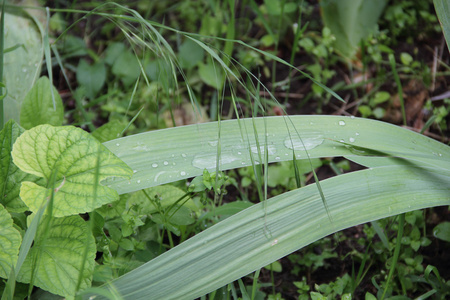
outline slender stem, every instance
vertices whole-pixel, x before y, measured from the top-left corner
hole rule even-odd
[[[4,16],[5,4],[5,0],[3,0],[2,7],[1,15],[0,28],[0,82],[3,82],[3,76],[4,54]],[[4,106],[3,91],[3,87],[0,87],[0,130],[4,129],[3,128],[4,122]]]
[[[405,215],[404,213],[400,215],[399,216],[398,228],[397,239],[396,244],[393,257],[392,256],[392,261],[387,281],[381,299],[382,300],[384,299],[390,283],[394,272],[396,268],[397,263],[400,252],[401,246],[401,241],[403,236],[403,232],[405,219]]]
[[[389,54],[389,62],[390,62],[393,73],[394,79],[397,85],[398,92],[398,96],[401,104],[401,108],[403,123],[403,125],[407,126],[406,117],[405,106],[404,101],[402,85],[396,68],[396,63],[395,58],[393,54]]]

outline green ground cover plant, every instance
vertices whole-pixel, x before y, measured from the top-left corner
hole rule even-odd
[[[448,252],[450,225],[445,219],[450,203],[450,149],[448,145],[448,94],[417,99],[409,95],[412,80],[422,80],[429,91],[448,79],[448,48],[432,69],[417,58],[417,53],[396,52],[406,26],[395,26],[395,21],[412,27],[413,18],[395,19],[400,10],[421,17],[417,22],[436,22],[424,32],[431,36],[440,30],[436,18],[426,10],[432,2],[392,4],[377,0],[377,10],[387,12],[365,20],[363,16],[373,9],[348,10],[348,1],[242,1],[161,3],[136,1],[127,6],[112,2],[83,1],[69,5],[59,1],[45,9],[36,2],[31,7],[3,1],[1,24],[2,84],[0,236],[0,287],[2,299],[337,299],[410,299],[414,297],[444,299],[450,294],[450,278],[444,262],[434,258],[428,247],[433,244],[437,252]],[[433,3],[447,36],[449,10],[444,0]],[[364,32],[352,31],[361,19],[370,23]],[[377,27],[396,28],[391,35]],[[418,104],[428,115],[410,108]],[[315,21],[320,13],[325,26]],[[337,8],[344,16],[329,13]],[[337,113],[322,114],[337,107]],[[295,61],[304,54],[307,61]],[[348,81],[337,78],[344,73]]]

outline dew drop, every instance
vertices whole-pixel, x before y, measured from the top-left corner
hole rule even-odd
[[[184,159],[185,157],[186,159],[187,155],[183,153],[181,155]]]
[[[352,115],[350,118],[353,119],[356,117]]]
[[[284,141],[284,144],[287,148],[295,150],[311,150],[323,143],[324,140],[322,135],[317,133],[311,132],[306,135],[302,136],[302,138],[301,139],[297,137],[292,137],[292,138],[288,136]]]
[[[118,143],[116,143],[116,146],[119,147],[121,145]]]
[[[141,180],[137,180],[137,183],[140,184],[141,182]]]
[[[134,150],[143,152],[143,151],[147,152],[151,150],[144,144],[140,143],[137,144],[137,145],[133,147]]]
[[[138,172],[137,170],[133,170],[133,172],[134,174]]]
[[[169,163],[168,161],[164,161],[163,164],[167,166]]]
[[[212,147],[213,147],[217,146],[218,142],[217,140],[213,141],[209,141],[208,144]]]
[[[357,136],[361,135],[357,132],[354,134]]]
[[[337,123],[341,126],[342,126],[346,125],[345,121],[341,120]]]
[[[278,156],[274,158],[276,159],[274,160],[278,160],[282,159]]]
[[[186,172],[182,171],[180,173],[181,176],[185,176],[186,174]]]
[[[237,153],[238,155],[242,155],[242,154],[239,150]]]
[[[158,164],[157,163],[153,163],[152,166],[154,168],[158,167]]]
[[[216,154],[200,154],[195,156],[192,162],[192,165],[197,168],[202,169],[211,169],[216,167],[217,159]],[[229,164],[241,159],[229,153],[224,153],[220,155],[219,162],[221,166]]]
[[[259,152],[258,151],[258,147],[256,146],[252,146],[251,148],[251,152],[257,154],[259,153],[263,154],[265,153],[265,146],[260,146],[259,148]],[[268,154],[271,155],[272,155],[276,153],[276,147],[273,145],[269,145],[267,146]]]
[[[157,182],[159,177],[160,176],[165,173],[167,172],[164,171],[160,171],[162,172],[157,173],[154,179],[154,182]]]
[[[352,137],[350,137],[349,140],[351,143],[355,142],[355,139]]]
[[[22,72],[26,73],[27,72],[27,68],[23,67],[22,70]]]

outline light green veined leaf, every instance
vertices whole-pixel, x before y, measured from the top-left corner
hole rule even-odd
[[[18,281],[26,283],[30,282],[32,270],[34,269],[34,285],[56,294],[63,296],[73,296],[74,294],[78,278],[83,261],[83,255],[86,247],[88,248],[87,259],[83,262],[85,263],[80,288],[85,289],[90,286],[95,263],[95,257],[96,249],[94,237],[91,234],[87,224],[80,216],[71,216],[60,218],[53,218],[46,230],[38,230],[34,243],[17,277]],[[45,224],[46,218],[40,223]]]
[[[0,203],[5,206],[8,211],[15,212],[23,212],[27,210],[27,207],[23,201],[19,198],[20,186],[19,182],[26,181],[37,181],[38,177],[26,173],[22,171],[13,163],[11,155],[12,147],[15,141],[24,131],[14,120],[9,120],[4,126],[0,134],[0,188],[1,194],[0,199]]]
[[[109,151],[94,138],[81,129],[70,126],[62,127],[55,127],[48,125],[40,125],[25,132],[17,140],[13,147],[12,155],[14,162],[22,171],[44,178],[45,182],[44,186],[29,182],[23,182],[20,193],[20,197],[27,205],[31,211],[36,212],[50,195],[51,188],[55,189],[53,209],[56,217],[88,212],[104,204],[119,200],[117,192],[94,181],[96,177],[97,157],[99,161],[99,181],[111,176],[130,178],[132,171],[128,166]],[[51,181],[52,172],[57,172],[54,188]]]
[[[11,217],[5,208],[0,204],[0,277],[7,278],[10,273],[11,269],[15,266],[17,259],[22,238],[18,230],[13,227],[13,221]]]

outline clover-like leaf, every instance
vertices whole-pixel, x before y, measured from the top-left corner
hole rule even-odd
[[[84,264],[80,289],[85,289],[91,285],[92,276],[95,263],[96,246],[94,238],[90,232],[88,225],[80,216],[70,216],[61,218],[53,218],[50,222],[46,230],[38,230],[34,243],[19,272],[17,280],[24,283],[30,282],[32,272],[34,272],[34,285],[51,292],[66,297],[74,295],[78,279],[83,263]],[[41,226],[45,226],[48,216],[42,220]],[[87,257],[84,256],[84,251],[87,246]]]
[[[14,120],[11,120],[5,124],[0,134],[0,203],[5,206],[6,209],[11,212],[23,212],[27,210],[27,207],[23,201],[19,198],[20,186],[21,181],[36,181],[40,178],[22,171],[12,162],[11,152],[14,142],[24,131]]]
[[[11,268],[15,266],[17,259],[22,238],[18,230],[13,227],[13,221],[11,217],[4,207],[0,204],[0,277],[7,278],[11,270]]]
[[[117,177],[130,178],[133,172],[128,166],[94,138],[81,129],[71,126],[55,127],[48,125],[41,125],[24,132],[17,140],[13,147],[12,155],[14,163],[23,171],[44,178],[44,184],[40,185],[32,182],[23,182],[20,191],[20,196],[31,211],[36,212],[51,195],[51,190],[54,189],[53,206],[53,214],[57,217],[72,215],[91,211],[96,208],[119,199],[117,192],[109,187],[101,185],[100,182],[108,177]],[[51,179],[55,173],[55,180]]]

